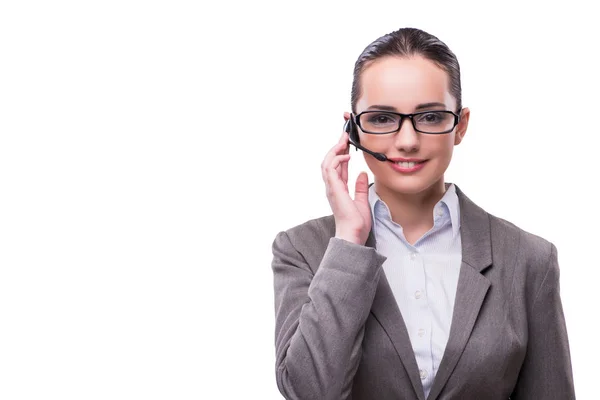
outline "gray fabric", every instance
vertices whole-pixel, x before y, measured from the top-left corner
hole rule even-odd
[[[381,266],[387,258],[377,252],[373,231],[363,247],[335,237],[334,216],[328,215],[278,233],[272,245],[276,323],[275,332],[277,386],[286,399],[425,400],[415,358],[403,319]],[[566,400],[575,399],[568,339],[560,296],[557,248],[548,241],[486,212],[470,200],[456,184],[461,212],[462,261],[449,339],[438,371],[427,400],[471,399],[500,400]]]

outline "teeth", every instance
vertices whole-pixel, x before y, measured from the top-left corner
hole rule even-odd
[[[420,164],[421,163],[411,162],[397,162],[397,166],[398,165],[404,168],[413,168],[416,164]]]

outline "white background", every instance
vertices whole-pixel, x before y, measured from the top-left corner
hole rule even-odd
[[[223,2],[217,5],[191,1],[5,1],[0,7],[0,398],[5,399],[278,399],[274,365],[274,315],[270,246],[277,232],[330,213],[320,172],[320,161],[340,137],[344,111],[348,111],[353,64],[363,48],[379,36],[405,26],[419,27],[441,38],[456,54],[461,62],[464,106],[471,108],[471,121],[465,140],[457,147],[445,181],[456,182],[469,197],[487,211],[556,243],[561,269],[561,291],[569,334],[578,399],[593,399],[597,389],[599,279],[598,226],[599,62],[596,54],[600,32],[593,7],[581,1],[553,2],[347,2],[329,5],[322,2]],[[350,182],[366,167],[361,153],[351,149]]]

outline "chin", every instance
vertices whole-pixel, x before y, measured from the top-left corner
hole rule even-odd
[[[388,188],[392,191],[405,194],[418,194],[433,188],[442,178],[438,177],[414,175],[404,176],[398,174],[396,175],[387,175],[382,179],[379,180],[380,184]]]
[[[416,178],[410,177],[407,179],[403,177],[400,179],[393,179],[388,183],[385,184],[392,190],[399,193],[412,194],[416,194],[425,191],[431,187],[436,181],[425,180],[421,178]]]

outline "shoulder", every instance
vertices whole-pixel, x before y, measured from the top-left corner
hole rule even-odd
[[[476,231],[475,235],[482,235],[489,238],[493,253],[497,256],[505,256],[512,253],[520,259],[524,258],[528,265],[538,265],[543,261],[548,259],[554,247],[552,243],[540,235],[526,230],[514,223],[506,219],[488,212],[470,199],[462,190],[461,188],[456,185],[456,194],[459,198],[461,221],[461,226],[464,219],[468,226]]]
[[[510,237],[518,239],[519,247],[521,249],[533,259],[537,258],[541,256],[547,258],[552,248],[553,244],[545,238],[539,235],[526,230],[519,226],[507,220],[488,213],[490,220],[492,235],[499,237]]]
[[[335,235],[335,222],[333,214],[322,217],[311,219],[292,227],[278,233],[278,236],[286,234],[285,235],[289,237],[291,241],[298,241],[296,240],[304,241],[309,240],[313,241],[328,240]]]
[[[507,220],[488,213],[490,221],[490,225],[492,240],[492,248],[496,244],[505,251],[512,252],[508,256],[514,260],[514,264],[517,269],[515,272],[531,290],[536,290],[548,274],[558,274],[557,251],[556,247],[552,242],[541,236],[526,230],[519,226]],[[502,246],[502,243],[511,243],[511,246]]]
[[[331,238],[335,236],[335,222],[333,214],[327,216],[311,219],[280,232],[276,236],[273,243],[274,247],[290,246],[306,258],[310,258],[314,257],[314,260],[305,260],[312,264],[312,261],[320,260],[325,252]]]

